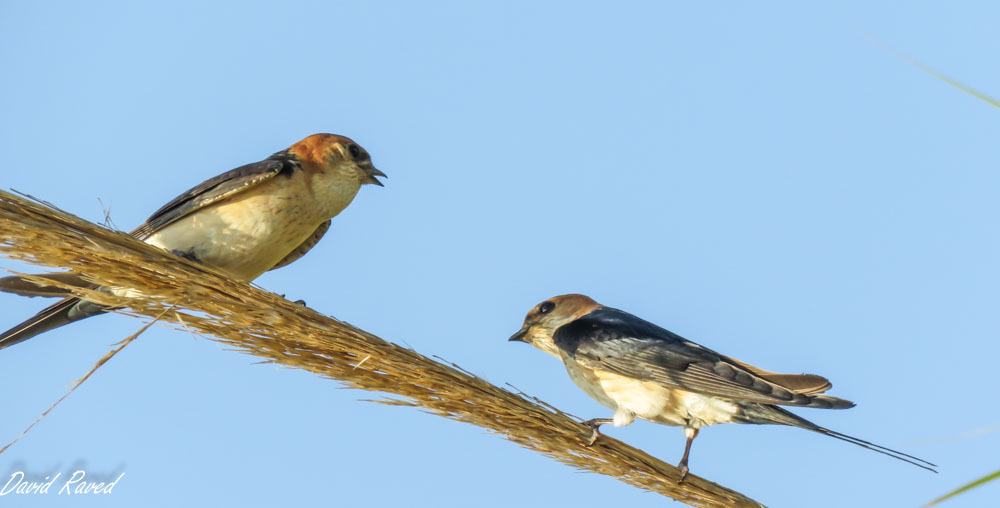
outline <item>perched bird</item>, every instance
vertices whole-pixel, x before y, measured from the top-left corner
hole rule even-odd
[[[289,264],[301,257],[317,243],[330,227],[331,219],[349,205],[363,184],[383,185],[376,177],[387,176],[374,167],[367,152],[348,137],[330,134],[313,134],[266,159],[237,168],[203,182],[163,206],[130,234],[136,238],[197,262],[214,267],[241,281],[251,281],[263,273]],[[108,308],[71,296],[66,289],[36,284],[15,276],[0,279],[0,290],[27,296],[56,296],[65,298],[0,335],[0,349],[4,348],[68,323],[105,312]],[[72,272],[45,275],[49,279],[84,287],[94,287]],[[102,288],[125,296],[132,290]]]
[[[570,377],[585,393],[615,412],[614,417],[593,419],[584,423],[592,429],[589,446],[600,436],[599,427],[605,424],[626,426],[638,418],[666,425],[683,426],[687,439],[683,457],[678,465],[684,478],[688,471],[688,460],[692,442],[702,427],[723,423],[778,424],[800,427],[849,442],[935,472],[935,465],[918,458],[818,426],[784,409],[780,405],[833,409],[843,409],[855,406],[850,401],[820,394],[833,387],[829,381],[817,375],[772,373],[722,355],[621,310],[605,307],[585,295],[567,294],[543,301],[527,314],[522,328],[508,340],[528,343],[562,360]]]

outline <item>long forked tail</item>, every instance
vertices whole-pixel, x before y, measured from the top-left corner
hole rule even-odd
[[[851,443],[914,465],[932,472],[937,473],[936,469],[937,465],[914,456],[895,450],[878,445],[862,439],[847,435],[821,427],[816,426],[815,428],[809,428],[809,429],[837,439]]]
[[[0,350],[29,339],[37,335],[75,321],[105,312],[105,308],[96,304],[71,297],[62,300],[46,308],[37,314],[8,330],[0,334]]]
[[[743,405],[743,418],[746,423],[763,424],[781,424],[803,428],[835,438],[916,466],[932,472],[937,473],[937,465],[920,458],[861,439],[834,431],[817,425],[782,408],[771,405],[753,403]]]

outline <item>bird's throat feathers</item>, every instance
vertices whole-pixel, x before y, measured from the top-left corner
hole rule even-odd
[[[321,214],[329,218],[336,215],[350,204],[362,185],[359,175],[343,146],[351,141],[346,137],[330,134],[316,134],[308,137],[290,147],[287,152],[297,163],[301,169],[302,182],[308,195],[318,204],[322,205]]]
[[[573,322],[602,307],[597,302],[586,296],[578,294],[567,294],[554,297],[541,304],[528,315],[525,325],[529,327],[526,341],[545,352],[560,358],[560,351],[553,338],[556,330],[565,325]],[[548,313],[541,313],[540,309],[546,303],[555,304]]]

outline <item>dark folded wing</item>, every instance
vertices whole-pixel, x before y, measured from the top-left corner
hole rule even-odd
[[[833,397],[802,394],[767,380],[736,362],[635,316],[616,309],[600,308],[581,318],[558,329],[555,334],[555,342],[560,349],[584,367],[612,372],[635,379],[654,382],[669,387],[738,402],[748,402],[828,408],[845,408],[854,406],[851,402]]]
[[[305,241],[269,270],[273,270],[287,265],[295,261],[305,255],[311,248],[315,246],[328,230],[332,221],[328,219],[319,226],[310,237],[305,240]]]
[[[266,160],[250,164],[234,169],[203,182],[174,199],[152,214],[145,222],[130,234],[136,238],[144,239],[176,221],[200,209],[273,178],[284,171],[292,171],[293,165],[288,159],[275,156]]]

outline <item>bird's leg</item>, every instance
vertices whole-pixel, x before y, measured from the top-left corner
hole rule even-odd
[[[681,470],[681,476],[679,482],[683,482],[689,471],[688,462],[691,446],[694,439],[698,434],[699,430],[697,428],[685,427],[684,431],[687,438],[684,453],[682,458],[677,467]]]
[[[588,447],[593,445],[600,436],[599,427],[605,424],[613,424],[615,420],[608,418],[596,418],[583,422],[584,424],[592,429],[592,435],[587,445]]]

